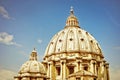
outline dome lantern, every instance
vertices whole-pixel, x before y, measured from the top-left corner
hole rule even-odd
[[[37,52],[35,48],[34,49],[32,52],[30,56],[30,59],[28,60],[34,60],[32,61],[36,60],[37,62]]]
[[[65,28],[68,27],[79,27],[79,23],[75,15],[74,16],[74,11],[72,6],[70,10],[70,15],[68,17],[66,21],[66,25]]]
[[[14,79],[17,80],[46,80],[48,78],[46,74],[46,70],[43,64],[37,60],[37,51],[34,49],[36,48],[34,48],[30,55],[30,57],[28,61],[27,61],[23,64],[22,65],[18,73],[18,75],[14,76]]]

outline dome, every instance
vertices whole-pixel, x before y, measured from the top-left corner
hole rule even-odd
[[[29,61],[25,62],[21,67],[19,73],[22,73],[20,74],[24,73],[36,73],[45,74],[46,72],[45,73],[45,69],[43,65],[43,64],[38,61],[37,60],[37,53],[35,49],[34,49],[31,54],[30,57]],[[27,75],[28,75],[29,74],[27,74]]]
[[[43,64],[39,63],[41,62],[35,61],[28,61],[26,62],[22,65],[20,69],[20,73],[27,73],[25,72],[34,73],[43,73],[44,75],[45,71]]]
[[[68,17],[66,21],[66,25],[64,29],[60,31],[56,34],[53,37],[47,47],[45,53],[45,57],[53,54],[58,54],[74,52],[75,54],[75,52],[78,53],[84,52],[88,53],[86,52],[93,53],[99,55],[103,57],[101,49],[99,43],[97,41],[91,34],[84,30],[79,27],[79,24],[77,19],[74,15],[73,8],[71,8],[70,12],[70,16]]]

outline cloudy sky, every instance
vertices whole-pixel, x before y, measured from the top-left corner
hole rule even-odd
[[[120,0],[0,0],[0,80],[11,80],[13,79],[13,75],[18,72],[21,65],[29,59],[29,56],[34,47],[36,48],[38,53],[39,61],[42,61],[43,56],[47,45],[54,34],[63,29],[65,25],[66,20],[69,15],[70,7],[73,6],[75,15],[78,18],[81,28],[87,31],[93,35],[99,43],[101,46],[104,55],[106,60],[110,63],[110,72],[111,80],[119,80],[120,78],[120,48]],[[5,74],[9,74],[6,78]]]

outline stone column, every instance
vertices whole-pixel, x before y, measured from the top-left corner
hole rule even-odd
[[[107,80],[110,80],[109,71],[109,63],[107,63]]]
[[[97,63],[96,62],[92,63],[94,64],[94,72],[97,76],[97,67],[96,69],[97,65],[96,67]]]
[[[82,75],[81,80],[84,80]]]
[[[69,74],[69,70],[67,64],[66,66],[66,76],[67,78]]]
[[[61,70],[60,75],[61,76],[61,80],[63,80],[63,61],[61,61],[60,64],[61,68],[60,66]]]
[[[90,65],[90,71],[95,74],[97,75],[96,65],[96,61],[95,60],[91,60]]]
[[[60,69],[61,67],[61,73],[60,71],[61,75],[60,73],[61,79],[62,80],[66,80],[67,74],[67,73],[66,60],[64,59],[62,60],[61,60],[60,64],[61,62],[60,66],[61,65]]]
[[[78,65],[79,67],[78,62],[79,61],[75,61],[74,64],[75,64],[74,71],[75,72],[79,71],[78,70]]]
[[[101,66],[102,68],[101,63],[100,61],[98,64],[98,80],[102,80],[101,75]]]
[[[77,60],[76,63],[76,72],[82,70],[82,61],[81,60]]]
[[[50,77],[50,63],[49,61],[47,65],[48,67],[47,72],[47,76]]]
[[[82,70],[83,66],[82,65],[82,61],[80,61],[80,70]]]
[[[63,63],[63,80],[66,80],[66,60],[64,60]]]
[[[107,73],[106,75],[107,71],[106,68],[106,64],[104,64],[104,80],[107,80]]]
[[[104,74],[104,80],[110,80],[109,75],[109,63],[105,63],[104,66],[105,69]]]
[[[76,72],[82,70],[82,59],[81,61],[82,57],[76,57]]]
[[[101,73],[104,73],[104,62],[102,60],[101,65]]]
[[[94,63],[93,65],[94,61],[92,60],[91,59],[90,66],[90,70],[93,74],[94,72]]]
[[[55,72],[56,74],[55,67],[54,61],[50,61],[50,80],[55,80],[56,79],[56,75]]]
[[[79,71],[80,67],[80,61],[77,60],[76,63],[76,68],[75,72]]]
[[[50,77],[50,80],[52,80],[52,62],[48,62],[48,77]]]
[[[103,59],[100,64],[100,70],[101,76],[101,80],[104,80],[104,76],[103,78],[105,68],[104,67],[105,61]]]

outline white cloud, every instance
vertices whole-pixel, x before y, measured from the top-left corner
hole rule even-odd
[[[41,45],[42,41],[41,39],[40,39],[38,39],[38,43],[40,43]]]
[[[0,80],[14,80],[14,76],[18,74],[14,72],[9,70],[4,69],[0,69]]]
[[[4,17],[6,19],[11,19],[11,18],[8,13],[6,9],[2,6],[0,6],[0,16],[1,14],[3,18]]]
[[[21,45],[16,43],[16,42],[13,41],[14,37],[14,36],[9,34],[5,32],[1,32],[0,35],[0,43],[2,43],[6,45],[12,45],[19,46],[20,48]]]
[[[23,55],[25,55],[23,56],[28,58],[29,54],[25,53],[27,52],[22,51],[18,52]]]

